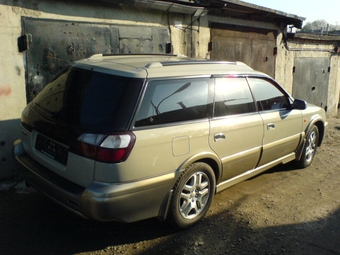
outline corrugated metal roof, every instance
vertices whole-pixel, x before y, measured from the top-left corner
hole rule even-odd
[[[274,22],[278,22],[285,25],[293,25],[297,28],[302,28],[302,23],[306,18],[276,10],[238,0],[162,0],[99,0],[108,3],[124,5],[132,5],[141,8],[153,9],[162,11],[179,13],[191,15],[200,15],[205,10],[213,13],[216,12],[222,15],[232,16],[232,17],[244,19]]]

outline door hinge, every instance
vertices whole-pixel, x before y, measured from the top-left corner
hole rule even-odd
[[[211,40],[208,44],[208,50],[209,52],[212,51],[213,47],[212,42]]]
[[[32,34],[31,34],[28,33],[23,35],[18,38],[18,48],[19,52],[21,52],[25,51],[29,49],[32,42]]]

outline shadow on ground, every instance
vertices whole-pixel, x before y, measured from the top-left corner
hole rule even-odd
[[[117,223],[119,222],[102,223],[86,220],[77,217],[62,208],[39,193],[34,191],[19,194],[13,190],[7,191],[1,190],[0,195],[0,255],[23,254],[138,254],[172,254],[196,254],[311,254],[340,254],[340,208],[324,218],[315,221],[296,224],[259,228],[250,223],[246,217],[236,217],[237,205],[243,202],[247,195],[242,196],[224,209],[215,210],[219,206],[215,204],[204,220],[192,228],[184,230],[179,230],[170,226],[165,222],[160,222],[154,219],[147,220],[131,224]],[[293,165],[289,165],[277,167],[264,174],[281,173],[294,169]]]

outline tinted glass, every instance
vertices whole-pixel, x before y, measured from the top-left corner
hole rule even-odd
[[[211,109],[211,97],[209,91],[209,86],[208,81],[195,79],[183,79],[181,80],[153,81],[149,83],[141,106],[137,118],[135,125],[136,127],[143,126],[169,123],[174,122],[198,119],[208,117],[209,113],[209,109]]]
[[[267,80],[258,78],[249,78],[249,82],[251,89],[253,93],[258,106],[259,110],[267,110],[286,109],[290,108],[290,102],[288,97],[284,92],[284,91],[272,83]]]
[[[43,91],[37,96],[33,102],[37,107],[50,117],[56,120],[84,127],[94,128],[102,130],[125,129],[127,128],[133,112],[137,103],[138,96],[142,86],[142,81],[138,80],[115,76],[107,74],[72,68],[67,71],[45,87]]]
[[[247,82],[245,78],[238,78],[217,78],[216,81],[215,104],[214,112],[214,116],[222,116],[255,112],[255,105]]]

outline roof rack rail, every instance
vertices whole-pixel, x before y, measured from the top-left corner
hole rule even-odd
[[[163,53],[165,54],[159,53],[161,54],[157,53],[124,53],[120,54],[102,54],[103,57],[110,56],[163,56],[176,57],[179,55],[175,54],[167,54]]]
[[[96,58],[101,57],[104,55],[100,53],[96,53],[98,54],[90,55],[92,56],[88,57],[88,59],[92,58]]]
[[[160,63],[164,66],[181,65],[194,64],[200,65],[198,64],[222,64],[235,65],[240,64],[240,62],[232,61],[219,61],[201,60],[190,60],[186,61],[174,61],[162,62]]]

